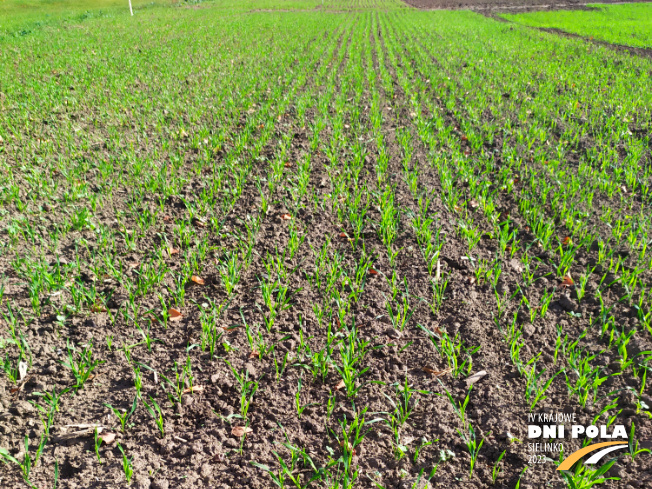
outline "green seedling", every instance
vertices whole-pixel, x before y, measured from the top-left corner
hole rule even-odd
[[[595,469],[593,469],[581,462],[577,463],[574,469],[569,471],[562,471],[561,475],[568,485],[570,489],[589,489],[594,486],[603,484],[609,480],[621,480],[617,477],[603,477],[606,473],[614,464],[616,461],[615,459],[609,461],[600,467]]]
[[[356,329],[352,328],[348,335],[348,338],[340,341],[340,357],[342,365],[334,365],[334,367],[343,380],[348,397],[355,397],[364,384],[359,382],[360,378],[366,373],[369,368],[368,366],[360,370],[359,366],[366,353],[366,349],[369,343],[358,338]]]
[[[631,457],[632,461],[641,453],[652,453],[651,449],[640,449],[638,440],[635,439],[635,424],[636,423],[632,422],[628,439],[628,445],[629,451],[626,453]]]
[[[249,371],[244,368],[242,372],[238,372],[226,359],[225,361],[231,370],[238,384],[240,392],[240,413],[239,415],[243,420],[247,420],[247,415],[253,401],[253,398],[259,387],[259,381],[249,379]]]
[[[103,438],[99,436],[98,428],[96,427],[94,431],[94,448],[97,460],[101,465],[102,463],[99,450],[101,445],[103,441]]]
[[[500,455],[496,461],[493,466],[492,473],[492,484],[496,485],[495,484],[497,479],[501,471],[500,463],[504,457],[506,453],[506,450],[503,450],[503,451]]]
[[[268,473],[276,486],[280,488],[286,488],[289,481],[298,489],[305,489],[314,481],[321,479],[323,475],[321,470],[318,469],[312,459],[305,450],[294,446],[286,442],[278,444],[287,449],[290,453],[290,459],[287,463],[282,456],[276,451],[272,451],[279,464],[279,469],[275,474],[269,466],[252,461],[251,460],[250,464]]]
[[[450,392],[445,388],[438,378],[440,385],[445,389],[446,395],[454,410],[461,422],[464,429],[466,429],[468,422],[466,416],[466,409],[470,400],[470,395],[473,388],[473,385],[470,386],[463,402],[457,403]]]
[[[299,420],[307,407],[318,405],[318,403],[301,404],[301,400],[302,380],[300,377],[298,381],[297,391],[295,395],[295,405],[297,412]]]
[[[415,448],[415,452],[413,458],[413,462],[416,464],[421,453],[426,447],[431,445],[439,441],[439,439],[437,439],[429,441],[424,437],[423,437]]]
[[[82,347],[82,350],[77,356],[75,347],[68,342],[66,352],[68,358],[60,363],[71,370],[76,382],[73,388],[75,392],[82,388],[86,382],[91,376],[96,367],[105,362],[93,359],[92,347],[92,343],[90,343],[86,346]]]
[[[154,419],[156,425],[160,432],[161,438],[165,438],[165,431],[164,427],[165,423],[162,411],[155,399],[150,396],[150,404],[143,400],[143,404],[144,404],[147,410]]]
[[[129,411],[125,410],[120,410],[114,407],[107,403],[102,404],[111,410],[118,419],[121,427],[121,431],[124,433],[127,426],[127,422],[136,409],[139,397],[136,396]]]
[[[459,430],[457,430],[463,440],[469,451],[471,457],[470,464],[469,479],[473,478],[472,477],[474,468],[476,464],[478,455],[481,448],[485,440],[489,433],[483,437],[479,444],[477,441],[475,432],[473,428],[470,424],[467,424],[468,432]]]
[[[282,362],[278,362],[276,356],[276,354],[277,353],[273,352],[276,377],[276,382],[278,382],[284,373],[287,366],[287,361],[289,356],[289,352],[286,352],[283,358]]]
[[[127,457],[124,450],[119,443],[117,445],[122,455],[122,465],[126,480],[128,484],[129,484],[133,476],[133,456],[130,458]]]
[[[32,456],[29,451],[29,438],[26,434],[24,441],[25,452],[23,456],[23,461],[21,462],[15,458],[4,448],[0,448],[0,460],[6,463],[9,462],[16,464],[21,470],[21,474],[25,483],[29,485],[31,488],[35,489],[35,486],[29,480],[32,469],[35,467],[43,451],[48,440],[47,434],[42,434],[36,453]]]
[[[545,393],[550,387],[555,378],[565,370],[562,369],[553,375],[542,385],[540,385],[540,379],[547,369],[542,369],[540,372],[536,373],[536,362],[533,362],[530,370],[524,369],[525,373],[524,375],[526,380],[526,392],[525,397],[530,406],[530,410],[533,411],[537,404],[546,399]]]

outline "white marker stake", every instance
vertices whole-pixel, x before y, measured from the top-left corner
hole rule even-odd
[[[133,12],[132,7],[131,0],[129,0],[129,5],[131,16],[133,16]]]

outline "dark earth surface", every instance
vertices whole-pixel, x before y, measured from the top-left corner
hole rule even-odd
[[[38,488],[51,487],[53,460],[59,461],[61,489],[125,487],[120,453],[114,443],[101,447],[102,465],[96,462],[91,434],[70,435],[88,423],[104,426],[134,459],[135,476],[131,486],[140,489],[196,488],[273,488],[272,480],[250,462],[278,465],[271,451],[288,439],[322,462],[327,450],[340,450],[330,430],[337,431],[339,420],[351,420],[360,406],[368,406],[367,419],[382,417],[389,409],[387,385],[408,382],[423,392],[403,433],[403,443],[413,448],[420,439],[438,440],[415,459],[413,449],[403,459],[394,458],[390,433],[380,422],[372,426],[353,461],[366,473],[381,472],[385,488],[411,489],[414,475],[440,464],[431,484],[435,487],[515,488],[522,467],[532,464],[526,440],[529,408],[523,397],[526,383],[509,360],[509,349],[492,320],[496,312],[494,289],[487,283],[476,283],[466,244],[456,234],[455,218],[438,197],[441,184],[428,162],[426,148],[417,146],[413,164],[421,166],[422,185],[435,191],[432,209],[448,239],[442,251],[441,272],[451,277],[444,304],[435,316],[426,305],[415,304],[411,325],[423,324],[431,331],[461,336],[466,346],[479,346],[470,372],[487,371],[487,375],[474,385],[467,410],[470,421],[486,438],[472,481],[468,480],[469,455],[458,434],[455,413],[444,395],[446,389],[460,402],[469,392],[464,378],[443,373],[448,366],[426,334],[410,326],[400,333],[390,326],[384,299],[390,294],[391,267],[375,232],[363,235],[367,252],[376,257],[365,290],[352,312],[361,337],[369,342],[364,383],[354,403],[338,388],[339,376],[332,369],[322,383],[300,367],[306,360],[299,348],[306,341],[314,352],[323,347],[325,333],[312,308],[318,297],[307,279],[317,251],[328,241],[328,254],[344,256],[341,266],[352,271],[360,256],[340,234],[351,230],[335,228],[336,215],[308,205],[294,218],[306,228],[306,241],[287,266],[295,270],[288,283],[295,293],[291,309],[280,316],[271,333],[279,360],[289,353],[287,372],[277,381],[273,358],[252,356],[243,325],[262,321],[256,305],[262,303],[259,280],[267,272],[259,259],[241,277],[236,296],[218,320],[231,348],[220,347],[214,360],[196,348],[187,353],[187,346],[198,343],[201,330],[198,309],[186,308],[182,319],[165,327],[158,321],[150,321],[151,336],[162,341],[153,343],[151,351],[142,343],[131,351],[132,358],[152,369],[143,369],[143,398],[156,397],[164,408],[166,436],[161,438],[141,402],[130,421],[133,425],[123,435],[104,403],[128,410],[134,400],[133,371],[120,345],[139,343],[140,338],[108,320],[125,302],[126,291],[116,282],[87,274],[84,280],[97,283],[109,300],[108,310],[73,317],[64,327],[64,335],[50,313],[30,324],[26,333],[33,348],[34,366],[28,379],[17,389],[3,377],[0,381],[0,444],[20,459],[24,435],[29,436],[32,450],[42,428],[33,401],[43,402],[35,393],[71,386],[71,372],[61,365],[65,337],[78,344],[93,340],[95,357],[103,361],[79,395],[64,396],[51,439],[32,479]],[[528,313],[510,304],[504,314],[523,325],[526,358],[542,353],[538,366],[554,373],[567,365],[565,358],[554,359],[558,325],[570,338],[578,338],[601,308],[594,296],[602,270],[598,267],[587,283],[588,295],[580,301],[574,288],[564,288],[555,278],[553,258],[543,251],[536,256],[535,280],[526,290],[532,304],[551,290],[554,295],[548,314],[530,325]],[[406,228],[398,238],[398,275],[408,281],[411,293],[422,298],[431,295],[429,281],[414,233]],[[634,387],[631,376],[614,375],[606,381],[610,390],[624,389],[618,401],[622,421],[628,428],[635,422],[637,438],[646,446],[652,438],[652,425],[646,413],[636,411],[635,397],[624,388]],[[183,365],[191,355],[195,385],[204,389],[183,396],[182,403],[172,410],[159,389],[160,379],[153,371],[168,374],[174,360]],[[244,439],[231,434],[240,403],[237,384],[224,359],[261,382],[249,415],[251,431]],[[254,250],[260,256],[288,246],[290,222],[281,218],[289,209],[275,202],[262,225]],[[569,394],[560,376],[535,411],[575,413],[582,424],[589,424],[600,411],[590,403],[583,409]],[[652,463],[644,454],[633,460],[622,456],[609,473],[622,479],[605,487],[634,489],[652,486]],[[222,301],[226,298],[216,266],[207,265],[203,285],[187,284],[186,302]],[[532,9],[535,2],[431,2],[409,1],[419,8]],[[638,325],[635,309],[617,300],[625,292],[617,283],[602,296],[626,332]],[[497,291],[509,295],[521,284],[524,267],[518,256],[505,258]],[[280,123],[278,137],[290,130],[295,136],[288,161],[299,161],[309,149],[309,132],[290,118]],[[594,327],[584,339],[606,375],[621,371],[613,352],[600,354],[606,345]],[[521,477],[521,489],[566,487],[553,473],[533,466]],[[324,200],[331,191],[324,153],[313,154],[310,184]],[[501,213],[514,216],[521,243],[533,243],[535,236],[518,216],[518,204],[506,195],[499,200]],[[10,281],[4,295],[27,309],[30,301],[8,263],[1,264]],[[401,175],[401,150],[392,129],[386,135],[390,153],[390,173]],[[239,203],[238,215],[261,206],[258,188],[249,183]],[[419,210],[405,182],[396,178],[396,199],[406,210]],[[0,467],[0,487],[25,487],[14,466]],[[499,245],[485,234],[475,251],[479,258],[493,259]],[[170,199],[163,210],[170,222],[187,214],[181,199]],[[410,125],[408,102],[398,89],[400,113],[394,116],[388,106],[384,116]],[[596,263],[597,250],[580,251],[574,276]],[[72,242],[60,245],[60,254],[45,254],[50,262],[76,260]],[[122,257],[127,275],[138,273],[141,257],[126,250]],[[652,349],[649,334],[631,342],[632,354]],[[298,379],[302,378],[301,404],[311,404],[299,419],[294,408]],[[502,451],[508,450],[496,485],[491,482],[492,467]],[[370,187],[375,185],[374,157],[367,157],[364,170]],[[228,216],[224,229],[242,226],[236,214]],[[178,254],[165,259],[171,270],[179,266]],[[565,449],[567,454],[581,447],[578,441],[570,441]],[[187,197],[202,184],[199,176],[188,188]],[[83,231],[78,234],[92,243],[95,234]],[[159,310],[155,298],[141,306]],[[379,213],[372,206],[369,219],[379,221]],[[172,223],[162,224],[158,232],[172,231]],[[327,411],[330,397],[336,401],[332,414]],[[286,178],[291,178],[297,167],[286,168]],[[482,222],[482,210],[469,209]],[[360,487],[372,487],[370,480],[360,480]],[[102,340],[114,336],[112,349]],[[265,176],[265,163],[254,171]],[[336,319],[331,326],[338,332],[342,326]],[[652,406],[652,398],[645,394],[642,399]],[[184,164],[192,171],[192,157]],[[328,127],[322,137],[330,138]]]

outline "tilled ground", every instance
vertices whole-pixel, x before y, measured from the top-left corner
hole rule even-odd
[[[522,251],[499,256],[502,273],[494,285],[476,278],[476,263],[497,258],[500,246],[477,203],[466,208],[483,232],[471,259],[468,244],[458,232],[459,214],[443,202],[444,189],[427,147],[415,137],[410,169],[418,174],[418,190],[426,190],[431,200],[427,213],[445,238],[435,276],[449,279],[441,309],[430,309],[434,273],[428,271],[411,221],[423,208],[405,177],[397,127],[417,133],[411,96],[401,88],[396,67],[386,62],[395,97],[386,92],[389,85],[356,85],[352,80],[364,80],[359,66],[376,73],[389,53],[386,23],[380,29],[376,13],[356,16],[335,28],[333,55],[316,61],[306,82],[291,96],[310,95],[303,121],[295,100],[258,126],[249,148],[263,141],[235,206],[214,225],[191,215],[217,169],[227,164],[237,138],[264,103],[250,109],[229,131],[229,139],[206,167],[187,133],[176,142],[183,157],[176,170],[187,179],[180,191],[162,201],[152,194],[142,194],[137,213],[155,212],[156,224],[140,236],[135,251],[123,240],[116,245],[115,266],[121,266],[121,279],[96,273],[93,251],[104,245],[92,229],[73,231],[54,246],[41,248],[47,271],[80,263],[71,280],[96,288],[104,303],[91,304],[61,319],[57,309],[71,285],[44,306],[41,315],[19,320],[34,360],[26,378],[17,384],[1,379],[0,445],[22,461],[25,435],[33,452],[43,430],[34,401],[45,404],[39,393],[69,388],[74,382],[70,369],[62,365],[68,344],[93,346],[94,358],[102,361],[81,390],[63,395],[47,445],[29,480],[39,488],[51,487],[56,461],[60,488],[126,487],[119,444],[133,461],[133,487],[166,489],[172,487],[273,488],[272,479],[257,463],[279,470],[273,450],[290,460],[285,442],[304,450],[319,468],[346,452],[341,428],[364,415],[369,422],[351,461],[360,474],[356,487],[372,487],[371,478],[386,488],[412,489],[420,473],[428,475],[437,467],[431,482],[435,487],[514,488],[564,487],[551,461],[533,460],[527,438],[529,404],[525,401],[526,381],[510,360],[511,350],[499,325],[518,324],[525,341],[520,354],[550,374],[570,365],[557,344],[559,330],[569,338],[581,338],[606,379],[601,391],[624,391],[618,398],[619,422],[635,428],[641,442],[652,439],[649,415],[637,409],[633,374],[619,375],[622,365],[592,322],[607,306],[623,330],[634,331],[639,324],[634,306],[618,300],[628,291],[618,283],[604,291],[601,303],[594,295],[604,271],[597,246],[577,252],[573,277],[595,265],[581,301],[575,288],[558,280],[554,255],[540,249],[512,194],[497,194],[497,209],[514,220],[516,242],[531,246],[528,269]],[[371,197],[359,243],[351,243],[356,230],[337,212],[357,187],[375,196],[390,187],[401,217],[392,260],[380,235],[381,209]],[[282,265],[291,299],[269,330],[264,327],[267,311],[261,285],[274,274],[268,258],[289,249],[297,231],[303,240],[292,257],[283,254]],[[582,424],[590,424],[603,406],[590,402],[582,409],[560,375],[533,411],[575,413]],[[93,218],[116,236],[137,226],[128,198],[133,188],[120,184],[113,189],[113,198]],[[27,316],[34,305],[14,257],[32,253],[32,247],[21,244],[2,260],[6,300]],[[467,376],[484,370],[487,374],[473,385],[466,413],[479,438],[486,437],[471,480],[469,476],[470,455],[458,431],[462,427],[446,393],[462,404],[468,393]],[[224,289],[223,264],[247,237],[246,224],[259,217],[259,226],[251,237],[251,260],[231,295]],[[161,299],[170,304],[175,277],[204,242],[206,252],[195,280],[182,283],[185,298],[178,317],[165,320]],[[650,458],[642,455],[633,460],[623,456],[608,474],[622,478],[608,487],[646,487],[652,480]],[[364,348],[357,395],[347,395],[339,368],[349,341],[358,338],[355,348]],[[132,303],[129,294],[154,258],[168,270],[159,287]],[[405,382],[415,390],[398,443],[386,423]],[[504,310],[497,309],[496,295],[505,299],[523,287],[532,305],[551,292],[553,296],[546,317],[530,316],[531,310],[508,300]],[[443,335],[462,339],[458,359],[468,362],[465,348],[480,348],[457,376],[440,350]],[[184,383],[179,403],[170,403],[162,387],[162,374],[170,378],[190,360],[193,381]],[[409,288],[411,316],[403,329],[391,324],[387,306],[396,308],[395,289]],[[222,335],[213,358],[202,346],[203,311],[217,304],[225,307],[207,321]],[[142,396],[124,434],[106,404],[129,411],[136,395],[134,368],[140,365]],[[260,382],[245,420],[241,419],[241,390],[234,370]],[[465,154],[473,154],[456,114],[441,100],[438,107]],[[310,373],[315,351],[323,351],[331,334],[336,338],[323,379]],[[64,219],[52,205],[31,207],[48,234]],[[99,463],[87,425],[99,426],[117,438],[101,447]],[[0,471],[1,487],[24,487],[18,467],[9,464]],[[338,296],[325,293],[313,278],[322,259],[324,277],[334,276]],[[155,398],[163,409],[165,436],[161,437],[145,404]],[[193,240],[169,247],[162,237],[177,235],[180,222],[191,226]],[[627,346],[631,356],[652,349],[651,336],[644,331]],[[274,191],[268,195],[258,186],[271,180],[271,165],[280,157],[283,164]],[[334,471],[313,483],[313,487],[345,487]],[[273,352],[252,348],[248,332],[260,333]],[[84,155],[91,160],[109,159],[111,153],[101,144]],[[431,3],[424,8],[486,7],[488,3],[463,4]],[[304,161],[309,163],[307,194],[298,194]],[[371,106],[380,106],[384,124],[374,132]],[[295,467],[304,484],[313,472],[306,462]],[[492,480],[492,469],[502,451],[506,452],[496,484]],[[193,85],[192,73],[185,81],[194,96],[204,95],[201,84]],[[461,178],[454,186],[472,203],[468,185]],[[579,440],[564,443],[566,455],[580,447]],[[306,43],[313,47],[328,36],[320,32]],[[361,278],[357,275],[365,256],[372,262]],[[346,163],[357,161],[358,174],[351,178]],[[409,52],[401,61],[406,66],[418,64]],[[265,123],[273,126],[269,140],[262,140]],[[423,95],[436,100],[436,87],[427,87]],[[317,147],[313,146],[315,128],[323,122]],[[136,324],[155,341],[147,346]],[[234,427],[246,425],[251,431],[241,437]],[[359,160],[356,144],[364,142],[365,155]],[[531,270],[533,281],[524,286],[524,272]],[[354,300],[342,298],[356,289],[360,295]],[[495,141],[486,151],[501,147],[504,141]],[[407,448],[404,457],[397,452],[397,444]],[[59,194],[55,200],[65,209],[65,199]],[[325,76],[311,75],[324,66]],[[307,407],[299,417],[296,404]],[[7,308],[4,325],[12,324]],[[649,283],[649,269],[640,279]],[[647,391],[641,399],[652,405]],[[611,204],[598,198],[593,205]]]

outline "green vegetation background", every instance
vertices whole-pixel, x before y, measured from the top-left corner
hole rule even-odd
[[[113,15],[117,13],[129,11],[128,0],[0,0],[0,37],[25,35],[40,27],[64,21],[79,21],[89,17],[107,15]],[[132,6],[136,9],[157,4],[171,4],[174,0],[132,0]]]
[[[41,27],[67,21],[76,22],[92,17],[124,15],[129,13],[128,0],[0,0],[0,39],[9,36],[20,36],[28,34]],[[174,5],[184,7],[197,8],[204,4],[210,4],[211,8],[220,8],[240,12],[254,9],[277,10],[314,9],[322,6],[322,0],[219,0],[215,1],[189,0],[132,0],[132,6],[135,11],[145,8]]]
[[[547,28],[556,28],[571,33],[612,43],[636,47],[652,48],[652,3],[639,3],[618,5],[590,4],[591,10],[575,11],[562,10],[556,11],[534,12],[522,14],[504,14],[503,18],[529,26]]]

